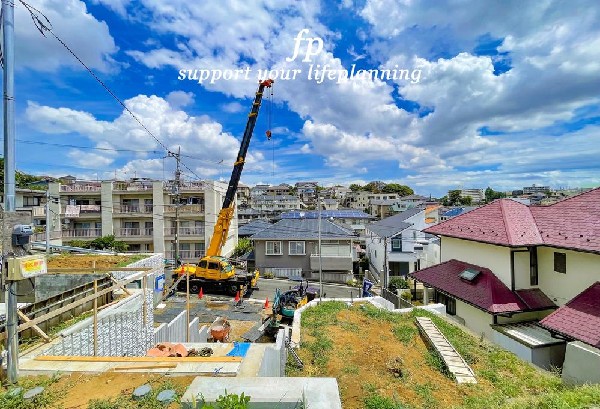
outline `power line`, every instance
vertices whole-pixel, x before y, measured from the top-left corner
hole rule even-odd
[[[125,111],[129,113],[134,120],[169,154],[174,154],[157,136],[155,136],[142,122],[124,103],[83,61],[53,30],[49,19],[39,10],[30,5],[23,0],[19,0],[27,10],[29,12],[34,24],[43,36],[45,36],[45,32],[49,32],[88,72],[109,94],[111,96],[123,107]],[[199,179],[201,178],[184,163],[180,164]],[[44,21],[40,18],[43,17]]]

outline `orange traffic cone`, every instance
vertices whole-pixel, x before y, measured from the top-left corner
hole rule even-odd
[[[267,296],[264,306],[265,309],[269,308],[269,300]]]
[[[203,295],[203,290],[201,286],[199,293],[198,294],[198,298],[201,299],[202,299],[204,294]]]
[[[239,290],[236,294],[234,301],[237,302],[241,301],[240,300],[240,293]]]

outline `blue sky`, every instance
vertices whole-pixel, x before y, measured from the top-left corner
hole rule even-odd
[[[600,96],[600,7],[595,1],[561,2],[480,1],[310,0],[205,1],[169,0],[28,0],[48,17],[54,30],[126,104],[168,150],[182,149],[186,179],[228,179],[257,83],[258,69],[300,70],[295,80],[276,80],[272,103],[264,99],[241,181],[247,184],[316,180],[324,185],[359,183],[377,180],[407,184],[420,194],[440,195],[455,187],[487,187],[508,190],[535,183],[557,187],[600,186]],[[174,159],[164,159],[166,150],[140,127],[51,35],[40,36],[23,4],[15,2],[17,134],[17,169],[31,173],[55,176],[74,175],[82,179],[142,177],[160,178],[172,176]],[[222,80],[211,83],[177,79],[180,70],[250,70],[249,80]],[[337,82],[337,73],[351,69],[406,69],[413,80],[357,77]],[[307,77],[311,64],[329,67],[336,75],[320,83]],[[299,56],[291,62],[299,32],[305,28],[304,39],[298,43]],[[272,129],[274,138],[268,142],[264,131]],[[319,38],[323,46],[317,54]]]

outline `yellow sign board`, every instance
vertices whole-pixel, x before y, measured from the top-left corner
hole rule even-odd
[[[32,278],[39,275],[47,274],[47,266],[46,257],[43,255],[35,255],[31,256],[27,256],[8,259],[8,280],[22,280]]]

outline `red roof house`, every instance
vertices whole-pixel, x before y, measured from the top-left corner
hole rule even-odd
[[[600,349],[600,282],[597,282],[588,288],[554,312],[540,321],[540,324],[551,331],[573,339],[578,340]]]
[[[512,292],[490,269],[457,260],[452,259],[440,264],[417,271],[411,274],[416,280],[480,309],[492,314],[512,313],[556,308],[556,305],[540,290],[520,292]],[[469,271],[465,276],[464,271]]]
[[[424,230],[427,233],[511,247],[534,246],[544,245],[561,248],[600,253],[600,187],[547,206],[527,206],[510,199],[499,199],[487,205],[458,216]]]

